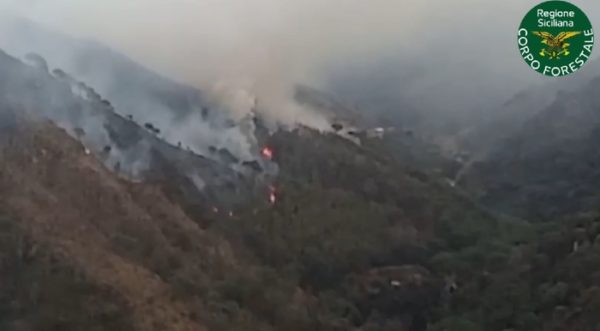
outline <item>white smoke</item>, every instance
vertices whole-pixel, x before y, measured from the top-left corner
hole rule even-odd
[[[422,108],[439,108],[447,112],[469,108],[482,108],[491,97],[503,98],[527,86],[541,81],[542,77],[528,72],[516,49],[515,33],[519,23],[526,11],[540,1],[533,0],[480,1],[476,0],[207,0],[0,0],[0,12],[15,13],[77,37],[97,40],[127,55],[158,72],[206,91],[240,120],[257,108],[274,121],[292,124],[297,122],[320,128],[327,128],[327,121],[320,114],[303,109],[293,101],[294,86],[299,83],[320,86],[331,67],[344,71],[360,70],[362,64],[378,60],[382,54],[395,59],[386,63],[386,69],[404,72],[416,67],[425,68],[420,76],[412,80],[390,82],[423,102]],[[586,11],[595,25],[600,25],[597,1],[573,1]]]
[[[326,119],[320,114],[303,109],[293,101],[294,88],[297,83],[315,83],[319,81],[322,66],[346,56],[369,53],[396,44],[405,32],[421,6],[417,4],[406,5],[387,0],[372,0],[368,2],[356,0],[252,0],[125,0],[39,0],[35,1],[11,0],[0,0],[0,11],[16,13],[78,37],[96,39],[125,53],[149,67],[176,79],[215,93],[215,97],[222,101],[240,118],[249,113],[256,98],[260,103],[260,109],[272,120],[290,125],[298,123],[323,129],[328,128]],[[404,27],[397,27],[400,21]]]

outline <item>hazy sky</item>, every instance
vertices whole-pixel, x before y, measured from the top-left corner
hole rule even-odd
[[[388,0],[359,1],[355,0],[194,0],[66,0],[2,1],[15,3],[20,12],[25,12],[29,17],[72,34],[96,38],[144,62],[189,81],[214,80],[211,76],[216,67],[221,80],[224,74],[237,76],[244,72],[251,76],[287,74],[302,75],[320,65],[346,54],[371,51],[389,47],[402,41],[421,15],[422,5],[411,5],[407,8]]]
[[[411,72],[418,68],[422,74],[401,88],[425,96],[432,95],[431,100],[446,100],[448,108],[476,107],[492,94],[510,94],[528,85],[549,80],[528,69],[518,54],[516,42],[516,32],[522,16],[539,1],[522,0],[227,0],[0,0],[0,9],[18,13],[72,35],[96,39],[169,76],[205,88],[218,90],[224,86],[248,90],[276,104],[289,96],[290,86],[299,81],[320,85],[332,69],[354,71],[369,70],[384,60],[387,71]],[[573,2],[587,13],[595,27],[600,27],[600,0],[578,0]]]

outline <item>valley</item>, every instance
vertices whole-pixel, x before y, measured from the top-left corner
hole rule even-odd
[[[420,125],[408,115],[383,121],[379,114],[365,111],[331,91],[300,84],[295,87],[294,101],[328,122],[328,129],[276,122],[265,114],[260,98],[251,95],[244,117],[231,111],[202,90],[172,81],[107,48],[54,35],[51,39],[65,48],[79,48],[76,61],[68,61],[40,46],[21,58],[14,49],[0,52],[0,266],[0,329],[9,331],[100,330],[180,331],[223,330],[489,331],[596,330],[600,324],[600,212],[599,208],[600,74],[597,63],[590,63],[590,71],[565,83],[555,82],[511,96],[494,117],[482,122],[470,121],[458,130]],[[28,33],[41,34],[31,25]]]

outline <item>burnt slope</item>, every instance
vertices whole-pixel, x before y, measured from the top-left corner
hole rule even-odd
[[[174,145],[166,141],[163,137],[131,119],[119,115],[112,105],[84,84],[76,81],[64,72],[52,74],[38,68],[28,66],[4,53],[0,52],[0,73],[4,78],[0,84],[0,107],[16,112],[28,112],[33,115],[51,120],[81,142],[107,166],[119,174],[137,180],[149,180],[164,184],[165,191],[170,192],[170,196],[177,196],[184,207],[189,210],[208,209],[214,205],[230,210],[244,204],[249,192],[253,189],[255,172],[242,166],[243,159],[233,161],[204,157],[181,145]],[[176,194],[174,189],[170,189],[168,181],[172,177],[181,178],[178,187],[184,190]],[[264,160],[258,159],[261,170],[266,166]],[[12,113],[5,113],[8,123]]]

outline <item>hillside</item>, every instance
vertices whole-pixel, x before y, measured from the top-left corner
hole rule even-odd
[[[563,95],[579,91],[591,83],[600,72],[600,61],[596,60],[586,64],[585,70],[579,71],[575,74],[548,81],[543,79],[538,85],[531,86],[515,94],[500,106],[484,110],[488,114],[463,130],[458,136],[461,148],[468,150],[478,157],[485,157],[506,139],[518,133],[528,121],[542,113]]]
[[[207,230],[200,229],[198,220],[191,218],[165,197],[157,187],[132,183],[116,177],[63,131],[45,123],[34,124],[18,119],[17,124],[5,138],[0,175],[4,231],[3,242],[8,248],[6,270],[12,275],[21,275],[1,294],[9,308],[3,316],[8,329],[58,327],[69,330],[82,329],[197,330],[256,326],[266,330],[294,327],[298,330],[347,328],[372,325],[405,325],[408,330],[422,330],[444,299],[444,275],[459,271],[460,277],[469,277],[468,266],[461,270],[448,270],[429,264],[439,250],[463,252],[488,243],[484,240],[500,229],[497,222],[461,198],[406,174],[390,174],[384,160],[371,160],[369,154],[336,137],[302,136],[298,132],[273,136],[274,151],[284,147],[289,151],[277,159],[284,170],[278,186],[280,200],[274,208],[260,207],[229,218],[222,218]],[[472,233],[472,242],[460,242],[446,229],[468,227],[469,222],[489,222],[489,228]],[[316,161],[302,170],[294,167],[296,157],[304,157],[303,151],[310,151]],[[407,278],[397,289],[411,295],[398,297],[386,283],[388,277]],[[338,151],[332,160],[346,164],[348,173],[331,174],[338,167],[320,154]],[[378,284],[372,291],[384,291],[374,297],[363,290],[363,282]],[[320,142],[322,148],[306,150],[307,139]],[[315,182],[310,176],[330,176],[329,180]],[[386,300],[405,302],[398,306],[385,304]],[[374,313],[385,308],[384,317]],[[294,302],[293,306],[285,306],[282,302]],[[434,215],[446,221],[437,223]],[[29,276],[37,286],[30,286]],[[416,284],[414,277],[424,278]]]
[[[0,329],[10,331],[37,330],[214,330],[499,331],[594,330],[600,323],[597,315],[598,301],[600,222],[598,206],[599,122],[598,78],[561,92],[523,93],[508,105],[515,112],[550,94],[555,97],[512,123],[504,141],[492,133],[469,151],[490,148],[483,159],[469,160],[469,153],[447,156],[443,146],[435,146],[431,134],[407,127],[378,128],[345,101],[306,86],[298,88],[297,100],[335,119],[330,133],[303,127],[268,131],[258,115],[234,122],[195,89],[170,81],[101,46],[70,39],[60,39],[64,47],[83,47],[69,67],[48,69],[61,61],[29,53],[25,63],[0,51],[0,217]],[[173,139],[182,127],[200,133],[197,145]],[[168,119],[162,122],[145,118],[145,108]],[[97,79],[101,73],[118,79],[105,86]],[[32,25],[23,29],[30,37],[44,35]]]
[[[523,124],[520,128],[499,143],[481,162],[475,163],[465,178],[464,186],[479,197],[483,203],[497,210],[516,215],[535,221],[585,211],[596,206],[598,195],[598,166],[600,158],[596,148],[600,131],[600,100],[597,96],[600,89],[600,79],[596,78],[572,92],[559,92],[552,103]]]
[[[178,245],[179,236],[188,240],[205,236],[199,227],[155,189],[131,184],[121,181],[84,152],[84,147],[50,124],[21,124],[8,135],[4,134],[0,175],[1,189],[1,209],[4,215],[3,240],[5,260],[3,274],[15,277],[9,282],[3,282],[3,323],[8,330],[34,329],[39,330],[70,329],[128,330],[132,328],[148,330],[203,330],[202,325],[192,320],[192,312],[174,297],[175,290],[158,275],[173,268],[174,259],[186,254]],[[207,256],[210,246],[204,246]],[[192,250],[200,248],[192,244]]]
[[[325,330],[382,327],[422,330],[440,317],[438,310],[449,302],[449,291],[495,261],[484,259],[481,265],[444,263],[450,251],[458,257],[478,250],[506,254],[511,246],[496,240],[513,235],[516,225],[491,215],[433,175],[412,169],[377,148],[377,138],[361,146],[336,134],[324,134],[305,128],[264,136],[280,172],[270,188],[259,173],[237,172],[228,163],[205,158],[168,143],[132,120],[119,116],[101,96],[75,93],[70,77],[27,66],[3,54],[0,63],[5,80],[0,86],[3,137],[0,210],[4,213],[5,239],[8,274],[21,275],[0,293],[6,307],[3,320],[8,330],[56,328],[71,330],[89,329],[190,330],[210,329]],[[118,151],[123,163],[136,156],[141,144],[148,146],[149,167],[132,178],[106,156]],[[227,186],[245,201],[227,212]],[[191,170],[207,185],[189,191]],[[88,135],[100,131],[107,140],[99,141]],[[269,192],[276,194],[274,206],[267,202]],[[245,177],[256,182],[244,191]]]

